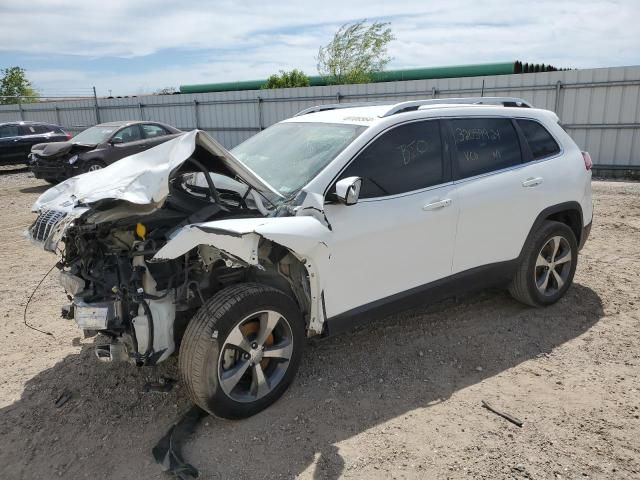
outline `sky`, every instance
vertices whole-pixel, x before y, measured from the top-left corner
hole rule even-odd
[[[0,68],[18,65],[26,69],[29,78],[42,95],[88,95],[94,85],[99,95],[126,95],[150,93],[157,89],[187,84],[260,79],[282,70],[301,69],[309,75],[317,75],[316,58],[319,46],[327,44],[340,25],[364,19],[389,22],[396,38],[389,46],[389,53],[393,59],[387,69],[485,63],[518,60],[570,68],[589,68],[640,64],[640,0],[531,1],[527,0],[500,1],[358,0],[353,1],[309,0],[269,2],[249,0],[217,1],[193,0],[82,0],[0,0]]]

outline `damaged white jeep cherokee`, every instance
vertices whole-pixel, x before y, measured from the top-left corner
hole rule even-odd
[[[518,98],[474,98],[415,101],[391,105],[326,105],[306,110],[261,132],[229,152],[201,131],[193,131],[98,171],[76,176],[45,192],[32,207],[39,215],[27,232],[32,241],[59,255],[60,281],[72,300],[71,315],[87,335],[104,334],[111,342],[97,347],[97,356],[104,360],[128,359],[140,365],[153,365],[166,359],[179,347],[181,378],[193,401],[208,412],[229,418],[250,416],[274,402],[290,384],[300,362],[306,337],[338,332],[383,314],[481,286],[506,285],[516,299],[533,306],[551,305],[565,294],[573,279],[579,250],[589,234],[592,216],[590,159],[562,129],[554,112],[534,109]]]

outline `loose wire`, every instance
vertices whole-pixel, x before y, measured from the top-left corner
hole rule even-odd
[[[48,276],[51,272],[59,263],[55,263],[49,270],[40,281],[32,292],[27,301],[24,308],[23,317],[23,322],[25,326],[40,333],[51,336],[55,339],[53,333],[42,330],[28,324],[27,319],[27,310],[30,303],[34,295],[43,282]]]

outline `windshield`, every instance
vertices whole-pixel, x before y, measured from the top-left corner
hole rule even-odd
[[[82,144],[99,144],[105,142],[110,136],[118,127],[112,126],[95,126],[85,130],[73,137],[72,142]]]
[[[367,127],[356,125],[302,122],[298,123],[287,122],[277,124],[259,133],[233,149],[231,153],[283,196],[288,197],[302,188],[326,166]]]

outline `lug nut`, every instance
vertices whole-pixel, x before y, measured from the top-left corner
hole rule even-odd
[[[247,353],[245,353],[244,356],[244,358],[248,360],[250,357],[251,356]]]
[[[253,349],[257,349],[258,345],[255,341],[254,343],[251,344],[251,348]]]

